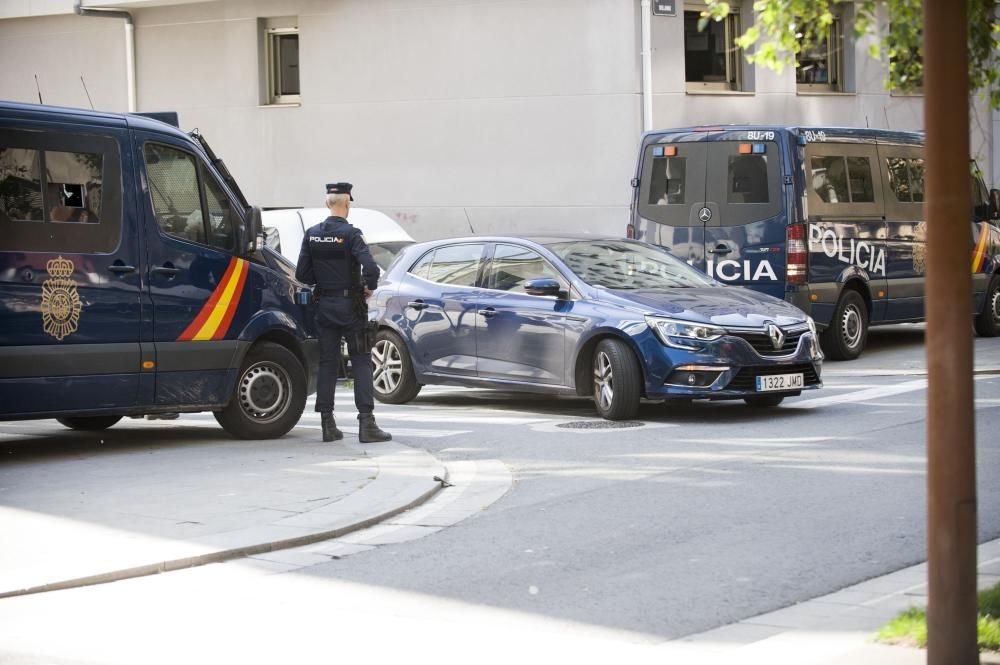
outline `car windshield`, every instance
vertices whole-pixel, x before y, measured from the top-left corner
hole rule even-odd
[[[623,240],[587,240],[583,241],[566,241],[545,244],[547,248],[561,258],[568,268],[588,284],[613,289],[649,289],[702,287],[714,285],[712,280],[663,249],[643,243]]]

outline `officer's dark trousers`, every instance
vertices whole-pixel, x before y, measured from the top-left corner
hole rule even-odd
[[[372,414],[374,406],[373,371],[370,354],[359,348],[358,334],[363,331],[364,323],[354,314],[352,301],[347,298],[320,298],[316,315],[320,347],[320,357],[315,412],[333,411],[336,382],[341,360],[341,339],[346,339],[353,372],[355,405],[360,414]]]

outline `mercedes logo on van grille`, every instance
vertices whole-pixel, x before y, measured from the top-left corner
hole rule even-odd
[[[700,209],[698,214],[699,220],[704,223],[706,223],[711,220],[713,213],[708,207],[704,207]]]
[[[786,338],[785,334],[780,327],[773,323],[768,323],[765,328],[775,350],[780,350],[782,347]]]

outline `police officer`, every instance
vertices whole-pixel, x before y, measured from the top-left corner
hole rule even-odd
[[[355,310],[355,300],[362,292],[366,300],[377,286],[379,271],[361,232],[347,221],[350,208],[352,184],[341,182],[326,185],[326,203],[331,215],[306,231],[297,265],[296,278],[303,283],[316,285],[314,291],[317,301],[316,322],[319,330],[320,360],[315,411],[321,413],[323,442],[343,439],[343,434],[336,426],[333,414],[335,388],[341,353],[341,338],[346,339],[354,376],[354,392],[359,424],[359,438],[362,443],[388,441],[392,436],[379,428],[373,416],[374,398],[372,361],[364,340],[365,319]]]

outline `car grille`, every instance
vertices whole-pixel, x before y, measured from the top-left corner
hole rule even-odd
[[[742,367],[726,386],[726,390],[756,391],[756,377],[803,372],[804,386],[810,386],[819,384],[820,380],[812,364],[798,364],[796,365],[784,365],[761,367]]]
[[[799,340],[808,329],[792,330],[782,329],[786,336],[781,349],[775,349],[771,339],[766,332],[740,331],[729,331],[728,335],[744,339],[761,357],[771,357],[788,355],[795,352],[798,346]]]

